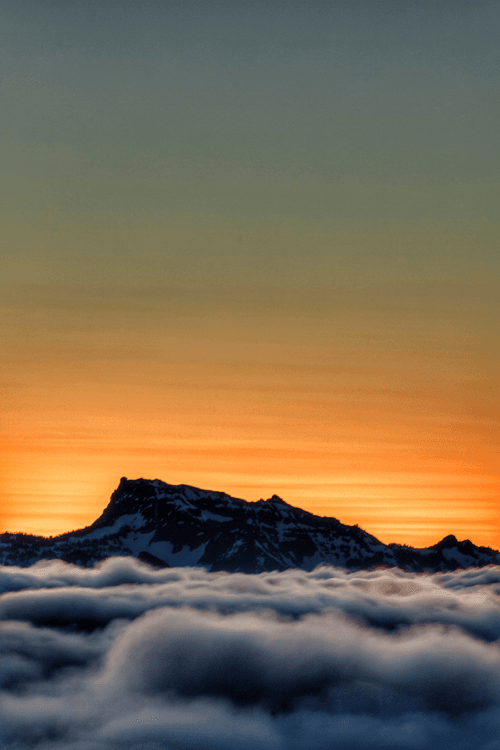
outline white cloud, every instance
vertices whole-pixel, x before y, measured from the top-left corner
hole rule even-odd
[[[325,750],[330,747],[429,750],[445,746],[493,750],[500,732],[500,639],[499,568],[421,576],[395,570],[355,573],[324,567],[310,573],[300,571],[255,575],[214,573],[188,568],[153,571],[133,560],[115,558],[90,571],[58,563],[26,569],[1,568],[0,625],[2,738],[6,748],[46,750],[98,750],[188,748],[227,750]]]

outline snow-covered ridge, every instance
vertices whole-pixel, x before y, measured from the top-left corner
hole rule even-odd
[[[213,571],[222,570],[253,573],[294,568],[310,570],[323,563],[351,569],[372,569],[382,567],[399,567],[410,571],[433,572],[500,564],[500,553],[485,547],[477,547],[468,540],[460,542],[451,535],[432,547],[421,550],[395,544],[386,545],[357,526],[344,525],[334,518],[320,517],[290,505],[276,495],[267,500],[248,502],[225,493],[183,485],[171,485],[158,480],[122,478],[103,513],[91,526],[50,539],[20,534],[0,534],[0,564],[27,566],[39,560],[57,558],[87,566],[111,556],[131,555],[157,567],[180,566],[198,566]]]

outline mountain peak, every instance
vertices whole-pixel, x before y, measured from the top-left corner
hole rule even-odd
[[[261,498],[257,503],[257,505],[280,505],[289,506],[284,500],[274,493],[270,498],[265,499]]]
[[[440,549],[445,549],[455,547],[458,543],[456,536],[451,534],[445,537],[439,542],[435,546],[435,548]]]
[[[322,563],[352,569],[397,567],[416,572],[432,572],[500,564],[500,553],[484,547],[477,547],[468,540],[458,542],[454,535],[449,535],[432,547],[420,550],[397,544],[386,545],[359,527],[348,526],[333,518],[319,516],[288,504],[275,493],[267,500],[248,502],[219,491],[205,490],[188,485],[170,485],[158,479],[129,479],[123,476],[102,514],[91,526],[50,539],[12,534],[0,535],[0,564],[29,565],[38,560],[56,558],[87,566],[113,555],[131,555],[155,567],[201,566],[213,571],[221,570],[250,573],[297,568],[310,571]]]

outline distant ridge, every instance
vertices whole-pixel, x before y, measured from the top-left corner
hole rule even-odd
[[[103,513],[91,526],[49,539],[32,535],[3,533],[0,537],[0,564],[27,566],[40,560],[57,558],[87,567],[110,556],[131,555],[154,567],[201,566],[210,571],[256,573],[295,568],[311,570],[321,563],[353,569],[368,569],[380,567],[396,567],[415,572],[436,572],[500,564],[500,553],[489,548],[476,546],[468,540],[459,541],[451,534],[430,548],[418,549],[396,544],[386,545],[357,526],[344,525],[334,518],[321,517],[290,505],[277,496],[255,502],[234,498],[223,492],[205,490],[185,485],[170,485],[158,480],[122,478]]]

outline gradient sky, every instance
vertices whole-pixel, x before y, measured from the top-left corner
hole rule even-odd
[[[500,5],[496,2],[381,0],[326,2],[51,2],[3,0],[0,5],[1,93],[0,146],[1,232],[0,269],[1,383],[0,530],[54,534],[89,524],[99,515],[122,476],[155,478],[219,490],[253,501],[276,493],[292,504],[365,528],[383,540],[426,546],[449,533],[500,549],[499,376],[500,348],[499,239]]]

